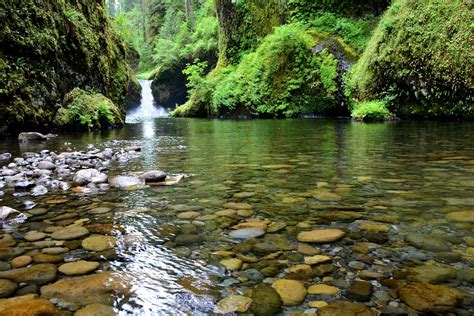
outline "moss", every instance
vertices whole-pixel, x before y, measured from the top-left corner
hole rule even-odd
[[[76,87],[72,91],[65,95],[62,106],[57,112],[53,121],[58,126],[62,128],[68,128],[85,129],[90,130],[121,126],[124,124],[123,115],[119,109],[110,99],[99,93],[88,92]]]
[[[16,131],[26,128],[46,129],[50,127],[51,120],[64,96],[75,87],[94,90],[103,94],[115,102],[123,112],[130,76],[130,72],[125,60],[125,48],[112,29],[101,2],[89,0],[42,0],[34,1],[6,0],[0,2],[0,41],[2,45],[0,51],[0,110],[6,122],[5,131]]]
[[[380,99],[386,100],[390,110],[401,116],[422,116],[426,117],[451,116],[474,117],[474,65],[472,61],[472,22],[474,18],[474,12],[472,3],[460,0],[446,1],[439,0],[423,1],[395,0],[380,22],[364,54],[354,68],[349,78],[348,94],[358,101]]]
[[[353,109],[351,113],[352,118],[358,121],[366,121],[364,122],[387,120],[391,119],[395,116],[387,109],[384,101],[378,100],[373,101],[367,101],[356,104]]]

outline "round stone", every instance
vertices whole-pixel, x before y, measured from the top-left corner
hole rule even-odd
[[[248,310],[253,300],[245,296],[237,295],[231,295],[218,302],[214,312],[220,314],[225,314],[237,312],[244,313]]]
[[[337,295],[340,293],[340,289],[336,287],[327,285],[325,284],[316,284],[318,285],[313,285],[308,288],[308,294],[323,295],[328,295],[332,296]]]
[[[21,256],[20,256],[13,259],[10,263],[13,269],[14,268],[20,268],[26,266],[32,262],[32,257],[25,255]]]
[[[37,241],[43,239],[47,236],[47,234],[42,232],[30,231],[32,232],[28,232],[24,237],[25,240],[30,241]]]
[[[81,261],[77,261],[63,264],[64,265],[59,266],[58,270],[62,273],[68,275],[81,275],[86,274],[92,271],[93,271],[99,267],[99,263],[95,262],[80,260]]]
[[[261,236],[265,234],[265,232],[263,229],[254,227],[255,228],[244,228],[232,231],[229,234],[231,237],[239,239],[246,239],[253,238]]]
[[[0,298],[3,298],[11,296],[16,290],[17,289],[17,285],[14,283],[8,280],[4,279],[0,279]]]
[[[75,226],[71,227],[67,227],[57,231],[53,232],[51,236],[53,239],[64,240],[68,240],[77,239],[85,236],[89,234],[89,231],[84,227],[78,226]]]
[[[325,243],[334,242],[340,240],[345,234],[345,232],[339,229],[316,229],[318,230],[307,231],[299,233],[296,239],[301,242],[306,242]]]
[[[302,282],[294,280],[280,279],[273,282],[272,286],[277,292],[280,296],[285,306],[293,306],[300,305],[304,300],[306,296],[307,292]]]
[[[240,270],[240,267],[241,269],[243,263],[240,259],[234,258],[230,258],[228,259],[224,259],[219,262],[222,265],[228,270],[231,271]]]
[[[87,238],[83,240],[82,244],[82,248],[83,248],[90,251],[104,251],[104,250],[113,248],[116,244],[117,241],[115,237],[111,236],[94,235]]]
[[[309,257],[305,257],[304,260],[305,264],[311,265],[315,265],[332,261],[332,258],[328,256],[322,255],[314,255],[316,256]]]

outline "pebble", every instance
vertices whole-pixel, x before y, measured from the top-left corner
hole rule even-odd
[[[252,302],[252,299],[241,295],[231,295],[219,301],[215,309],[214,308],[214,313],[226,314],[235,312],[244,313],[248,310]]]
[[[346,291],[346,296],[349,298],[359,301],[366,302],[370,300],[372,293],[373,287],[371,283],[364,281],[354,280]]]
[[[228,270],[231,271],[240,270],[240,267],[241,269],[243,263],[242,260],[235,258],[231,258],[227,259],[224,259],[218,262],[222,265]]]
[[[316,284],[318,285],[313,285],[308,288],[308,294],[323,295],[327,295],[334,296],[339,294],[340,293],[340,289],[336,287],[327,285],[325,284]]]
[[[322,263],[326,263],[332,261],[332,258],[328,256],[322,255],[314,255],[316,256],[309,257],[305,257],[304,259],[304,263],[310,265],[316,265]]]
[[[265,232],[263,229],[254,227],[255,228],[244,228],[232,231],[228,234],[233,238],[240,239],[247,239],[252,238],[259,237],[265,234]]]
[[[16,291],[18,286],[14,283],[8,280],[4,279],[0,279],[0,298],[5,298],[11,296]]]

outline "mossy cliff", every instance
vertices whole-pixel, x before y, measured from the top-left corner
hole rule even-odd
[[[455,0],[448,1],[440,0],[425,1],[395,0],[382,19],[362,57],[351,73],[348,92],[356,101],[385,99],[390,110],[401,116],[444,117],[474,117],[474,65],[472,57],[474,9],[474,5],[471,1]]]
[[[52,126],[52,120],[65,95],[76,87],[100,92],[118,105],[123,117],[125,102],[131,72],[126,62],[126,49],[114,33],[106,15],[103,2],[94,0],[5,0],[0,2],[0,76],[0,109],[3,121],[0,133],[17,131],[23,129],[46,129]]]

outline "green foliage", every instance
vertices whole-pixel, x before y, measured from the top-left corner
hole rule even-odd
[[[357,100],[385,99],[388,103],[389,109],[399,115],[440,116],[455,116],[474,117],[474,65],[472,61],[472,46],[473,30],[471,24],[474,19],[473,5],[461,0],[445,1],[440,0],[422,1],[395,0],[381,21],[362,57],[352,71],[349,78],[347,93]]]
[[[197,65],[187,69],[188,79],[192,84],[194,94],[188,103],[175,111],[173,115],[188,115],[190,111],[214,115],[243,114],[264,117],[289,117],[306,113],[322,113],[335,105],[335,94],[337,90],[337,62],[332,55],[325,50],[318,55],[311,53],[311,47],[312,38],[299,25],[286,25],[275,29],[274,33],[266,37],[256,51],[245,54],[238,65],[230,65],[204,78],[200,77],[202,66]],[[199,111],[200,106],[206,108]]]
[[[348,44],[357,49],[359,53],[363,52],[369,41],[373,31],[376,26],[379,19],[378,17],[371,15],[367,15],[361,18],[355,19],[357,18],[344,17],[338,16],[330,12],[323,12],[314,16],[306,22],[307,27],[312,28],[335,35],[342,37]]]
[[[290,14],[292,19],[297,21],[310,20],[316,15],[320,14],[322,12],[330,12],[339,15],[354,17],[358,17],[370,14],[378,15],[384,12],[391,2],[391,0],[315,0],[311,1],[305,0],[287,0],[287,5],[289,8]]]
[[[65,96],[62,106],[58,111],[54,119],[54,123],[58,126],[63,128],[70,127],[68,128],[88,129],[88,130],[104,128],[123,125],[123,119],[120,111],[116,105],[109,99],[99,93],[88,92],[78,88],[75,88]]]
[[[387,108],[385,102],[380,100],[373,101],[367,101],[356,104],[353,109],[351,113],[352,118],[359,121],[374,121],[387,120],[393,118],[393,116]]]
[[[188,64],[183,73],[187,78],[187,85],[189,93],[193,93],[197,91],[202,88],[206,81],[204,77],[208,64],[206,61],[200,63],[197,59],[194,64]]]
[[[196,13],[194,29],[188,22],[182,8],[169,7],[164,17],[164,21],[159,33],[156,37],[154,43],[153,63],[155,68],[168,69],[176,65],[184,65],[196,59],[209,60],[215,60],[217,55],[217,36],[218,24],[216,16],[209,0],[204,2]]]

